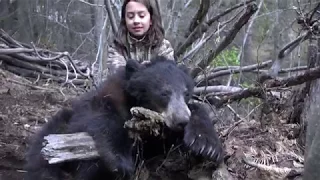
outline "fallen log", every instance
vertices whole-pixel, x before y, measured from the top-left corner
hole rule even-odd
[[[96,150],[95,144],[91,136],[83,132],[78,133],[70,134],[51,134],[44,137],[45,141],[44,146],[41,152],[43,156],[48,162],[50,164],[55,164],[68,161],[77,160],[93,159],[94,158],[99,157],[98,153]]]
[[[80,133],[66,134],[51,134],[44,137],[45,141],[41,152],[44,158],[51,164],[61,163],[62,162],[75,160],[90,159],[95,158],[99,156],[96,150],[95,144],[91,136],[84,132],[78,132]],[[131,112],[133,118],[125,123],[124,127],[128,129],[130,137],[133,138],[141,139],[146,135],[152,135],[156,136],[160,135],[160,130],[163,126],[164,119],[159,113],[140,107],[132,107]]]

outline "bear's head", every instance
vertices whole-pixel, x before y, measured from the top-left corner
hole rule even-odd
[[[140,106],[160,113],[164,116],[166,125],[171,129],[182,129],[189,121],[191,114],[187,104],[191,97],[193,92],[194,84],[192,79],[188,72],[187,68],[182,65],[178,65],[171,60],[169,60],[162,56],[158,56],[151,60],[151,63],[143,65],[139,64],[136,60],[128,60],[126,66],[126,75],[127,81],[125,90],[131,100],[133,106]]]

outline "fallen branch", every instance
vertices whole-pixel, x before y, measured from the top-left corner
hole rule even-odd
[[[212,86],[202,87],[198,87],[194,88],[194,92],[195,94],[199,94],[204,93],[204,94],[216,92],[221,92],[234,93],[239,92],[245,89],[238,87],[227,86],[219,85],[217,86]]]
[[[264,86],[257,87],[253,87],[242,90],[235,93],[229,96],[222,97],[218,99],[214,97],[207,97],[208,101],[213,104],[217,107],[221,107],[222,105],[250,97],[254,97],[263,98],[266,93],[270,91],[271,91],[272,88],[279,87],[288,87],[297,85],[302,84],[306,82],[312,81],[316,79],[320,78],[320,67],[316,67],[305,71],[304,73],[296,76],[280,79],[270,79],[266,81],[263,85]]]
[[[36,48],[33,44],[29,45],[19,42],[15,40],[7,34],[4,30],[0,29],[0,58],[3,62],[5,67],[9,66],[10,71],[17,74],[45,74],[39,77],[48,78],[56,80],[60,83],[75,81],[81,79],[80,81],[87,80],[91,80],[88,64],[79,61],[73,60],[68,52],[53,52],[44,49]],[[33,75],[29,77],[33,77],[38,78],[40,75]],[[24,72],[16,72],[20,68]],[[61,76],[65,77],[65,80],[61,80]],[[36,71],[33,73],[30,71]],[[68,79],[71,78],[72,80]]]
[[[41,73],[46,73],[58,76],[67,76],[67,72],[66,71],[51,69],[49,69],[41,65],[32,63],[17,59],[18,58],[13,58],[9,56],[0,54],[0,59],[4,61],[6,63],[14,66],[31,70]],[[76,74],[69,72],[68,73],[69,78],[76,78]],[[81,76],[77,78],[83,79],[86,77]]]
[[[211,103],[213,104],[218,108],[224,105],[225,104],[229,103],[243,99],[250,97],[255,97],[262,98],[264,93],[264,90],[261,88],[257,87],[255,88],[249,88],[235,93],[229,96],[222,97],[219,99],[218,99],[214,97],[207,97],[207,100]]]
[[[306,66],[301,66],[297,67],[289,68],[280,69],[278,73],[280,74],[292,72],[303,71],[307,70],[309,68]],[[264,74],[268,73],[268,70],[255,70],[252,72],[257,73],[266,73]]]
[[[225,67],[221,67],[218,69],[223,69],[218,71],[214,69],[212,70],[215,72],[205,75],[199,75],[195,80],[196,83],[200,83],[201,81],[208,80],[219,77],[226,75],[234,74],[242,72],[249,72],[254,70],[259,69],[266,67],[273,62],[271,61],[273,60],[269,60],[264,62],[263,62],[259,64],[255,64],[242,67],[234,67],[236,66],[229,68],[231,69],[225,69],[223,68]]]
[[[305,71],[303,74],[299,74],[299,75],[281,79],[275,79],[267,80],[265,84],[267,84],[264,86],[268,88],[275,87],[288,87],[298,85],[307,82],[315,80],[319,78],[320,78],[320,67],[316,67]]]
[[[21,82],[11,79],[7,79],[7,81],[17,84],[24,86],[29,87],[33,89],[40,90],[44,90],[48,92],[57,91],[59,90],[55,90],[51,88],[51,89],[46,88],[39,86],[29,84]]]
[[[75,85],[85,85],[87,82],[87,80],[83,79],[75,79],[66,81],[64,78],[55,76],[54,75],[42,73],[31,70],[26,69],[14,66],[9,65],[5,65],[5,69],[11,72],[12,73],[16,74],[20,76],[34,78],[40,78],[38,77],[45,79],[54,81],[60,83],[72,83]]]

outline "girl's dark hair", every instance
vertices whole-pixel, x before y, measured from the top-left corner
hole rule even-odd
[[[127,39],[127,35],[128,31],[126,27],[126,23],[125,18],[126,14],[125,9],[126,11],[126,5],[131,1],[142,3],[144,5],[145,5],[150,14],[152,23],[149,30],[147,31],[145,39],[148,44],[146,45],[149,45],[154,48],[160,46],[164,38],[164,30],[162,26],[161,21],[160,12],[158,12],[155,2],[151,4],[150,0],[124,0],[122,7],[121,17],[120,24],[118,28],[118,31],[115,36],[114,41],[115,45],[119,48],[122,48],[127,49],[127,43],[128,45]]]

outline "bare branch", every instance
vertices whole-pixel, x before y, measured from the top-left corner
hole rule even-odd
[[[12,79],[7,79],[8,81],[13,83],[28,87],[32,88],[30,89],[43,90],[47,92],[50,92],[57,91],[56,89],[50,88],[51,89],[43,87],[30,84],[22,82]]]
[[[267,81],[265,87],[269,88],[274,87],[288,87],[298,85],[307,82],[315,80],[319,78],[320,78],[320,67],[315,67],[317,68],[312,68],[306,71],[302,74],[299,74],[299,75],[286,78],[277,80],[278,79],[272,79]]]
[[[264,3],[264,0],[261,0],[258,6],[258,9],[253,16],[251,21],[250,21],[245,33],[243,40],[243,41],[242,45],[238,54],[238,57],[237,58],[240,63],[240,65],[242,65],[243,57],[244,53],[243,53],[246,46],[247,40],[249,33],[251,30],[253,24],[261,8]],[[242,71],[240,71],[240,75],[239,80],[240,81],[242,75]]]
[[[235,9],[239,8],[248,3],[255,1],[256,0],[249,0],[245,2],[243,2],[238,4],[233,7],[226,10],[207,22],[200,23],[200,24],[193,29],[193,31],[190,31],[189,34],[184,35],[187,37],[187,38],[184,43],[177,48],[175,52],[175,56],[178,57],[185,52],[186,49],[197,39],[202,36],[202,34],[206,32],[208,29],[213,23],[215,21],[219,19],[223,16],[229,13]],[[224,24],[226,24],[225,22]]]
[[[245,89],[238,87],[226,86],[221,85],[217,86],[212,86],[202,87],[198,87],[194,88],[194,93],[197,94],[204,93],[221,92],[233,93],[238,92],[242,90],[246,90]]]
[[[81,70],[76,64],[77,62],[73,60],[68,52],[52,52],[48,50],[37,48],[35,46],[32,42],[31,46],[18,42],[8,35],[5,31],[1,30],[0,33],[0,41],[1,41],[7,44],[0,47],[0,56],[3,61],[9,66],[7,66],[12,72],[16,72],[19,74],[27,74],[33,77],[38,78],[41,73],[44,73],[39,77],[44,77],[57,80],[58,82],[62,82],[60,76],[66,76],[64,83],[69,83],[78,78],[79,74],[81,75],[80,78],[85,79],[91,79],[89,73],[87,74],[83,73],[82,70],[88,71],[88,67],[81,67]],[[62,69],[66,69],[66,71],[59,70],[53,69],[48,69],[47,65],[50,67],[54,66],[58,67]],[[69,68],[73,70],[74,73],[69,72]],[[69,80],[69,76],[75,79]],[[80,80],[81,84],[83,84],[84,80]],[[20,68],[22,72],[18,72]],[[54,75],[59,76],[54,78]],[[77,63],[84,64],[82,62]]]
[[[14,58],[11,57],[6,55],[1,55],[0,53],[0,59],[7,63],[18,67],[25,68],[31,70],[37,71],[40,73],[46,73],[55,75],[60,76],[66,76],[66,72],[58,70],[52,69],[48,69],[43,66],[37,64],[33,64],[25,61]],[[74,78],[77,76],[73,73],[71,73],[68,75],[72,78]]]
[[[273,60],[270,60],[263,62],[260,64],[255,64],[242,67],[238,67],[234,66],[229,69],[221,70],[220,71],[216,71],[207,75],[199,75],[195,80],[196,83],[200,83],[202,81],[211,79],[226,75],[238,73],[242,71],[243,72],[248,72],[252,71],[256,69],[260,69],[266,67],[273,62],[271,61]],[[222,68],[221,66],[220,68]]]
[[[192,20],[191,20],[189,28],[189,32],[187,32],[186,36],[187,38],[189,34],[195,30],[197,26],[203,22],[204,18],[207,14],[210,7],[210,0],[201,0],[200,3],[199,9],[198,10],[196,14]]]
[[[159,0],[155,0],[155,4],[157,8],[157,12],[159,15],[161,24],[163,25],[162,16],[161,12],[161,8]]]
[[[220,19],[222,17],[234,10],[239,8],[250,3],[254,1],[257,1],[255,0],[247,0],[247,1],[239,3],[239,4],[234,5],[234,6],[227,9],[221,13],[219,14],[207,21],[207,25],[210,26],[216,21]]]
[[[234,27],[228,32],[224,39],[218,46],[216,49],[212,50],[208,57],[200,62],[197,67],[192,70],[192,76],[194,77],[209,65],[217,55],[221,53],[221,51],[225,49],[233,40],[237,34],[241,29],[249,20],[253,14],[257,11],[257,5],[255,4],[249,4],[247,7],[246,12],[240,17],[239,21],[235,23]]]
[[[108,14],[112,29],[114,34],[116,34],[118,30],[117,27],[116,21],[111,7],[111,3],[110,0],[104,0],[106,8]]]
[[[0,54],[6,55],[10,54],[23,53],[27,53],[34,52],[34,51],[33,49],[23,48],[6,48],[4,49],[0,49]]]
[[[297,85],[302,84],[306,82],[312,81],[316,79],[320,78],[320,67],[315,67],[317,68],[313,68],[306,71],[302,74],[296,76],[280,79],[271,79],[267,80],[263,86],[259,87],[254,87],[242,90],[233,94],[229,96],[222,97],[220,100],[213,97],[209,97],[207,98],[209,102],[213,103],[216,107],[220,107],[226,103],[229,103],[233,101],[237,101],[245,98],[252,97],[256,97],[263,98],[265,93],[272,90],[271,89],[271,88],[280,87],[288,87]]]
[[[79,0],[79,2],[81,2],[90,6],[99,7],[103,7],[103,5],[93,4],[83,0]]]
[[[299,44],[308,39],[311,37],[312,33],[313,32],[309,31],[307,32],[302,35],[301,35],[291,42],[286,45],[285,46],[284,48],[280,50],[278,57],[280,59],[284,58],[287,55],[295,49]]]
[[[213,36],[218,34],[225,29],[226,25],[221,25],[222,27],[217,30],[218,31],[213,32],[206,37],[204,39],[204,37],[199,40],[200,41],[196,43],[198,44],[195,44],[193,48],[187,52],[185,54],[181,60],[182,61],[186,61],[188,59],[197,52],[200,48],[204,46],[206,42],[210,40]]]
[[[7,45],[12,45],[9,47],[15,47],[13,48],[20,47],[24,47],[21,43],[17,41],[12,38],[1,28],[0,31],[0,38],[2,38],[4,40]]]
[[[290,68],[280,69],[279,73],[278,71],[279,75],[281,73],[286,73],[299,71],[303,71],[308,69],[308,67],[306,66],[299,66],[301,67],[296,67]],[[267,70],[255,70],[252,72],[259,73],[266,73],[269,71]]]
[[[237,92],[229,96],[223,97],[222,97],[219,99],[218,99],[215,97],[208,97],[207,100],[211,103],[213,104],[218,108],[222,106],[227,103],[232,103],[230,102],[236,101],[247,98],[252,97],[254,97],[263,98],[264,92],[265,91],[261,88],[257,88],[259,87],[255,88],[248,88],[244,90],[240,91]]]
[[[319,11],[320,6],[320,2],[319,2],[312,12],[309,18],[309,21],[311,21],[314,15],[317,11],[318,9]]]

